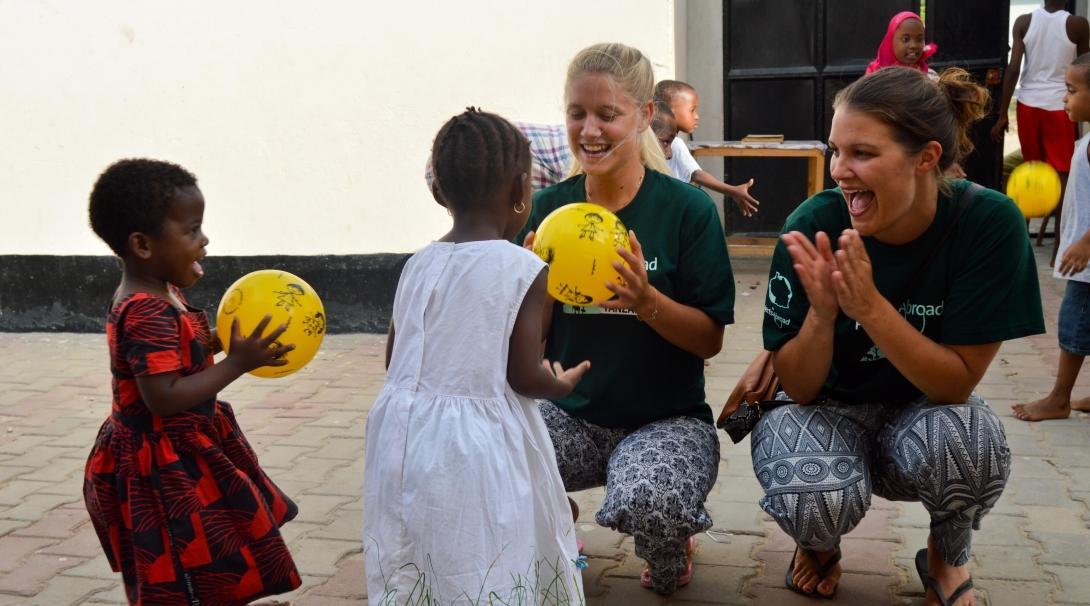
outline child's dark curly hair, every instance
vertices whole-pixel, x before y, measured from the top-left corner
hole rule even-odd
[[[497,191],[510,185],[521,173],[529,170],[530,154],[528,139],[512,124],[500,116],[471,107],[463,113],[453,117],[441,128],[433,143],[432,160],[434,179],[433,188],[437,188],[441,200],[452,210],[465,209],[490,199]]]
[[[89,214],[90,224],[94,232],[120,257],[126,256],[126,244],[129,236],[136,231],[155,236],[160,235],[174,195],[179,188],[197,186],[196,177],[185,169],[172,163],[148,159],[123,159],[112,164],[98,177],[90,195]]]

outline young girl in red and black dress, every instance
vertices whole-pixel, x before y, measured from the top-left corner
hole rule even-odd
[[[178,165],[152,160],[119,160],[99,176],[90,197],[90,222],[93,229],[123,261],[122,278],[111,305],[107,322],[113,394],[112,414],[102,426],[85,468],[84,494],[86,506],[112,569],[122,573],[128,600],[133,604],[226,605],[245,604],[260,597],[290,591],[300,586],[300,577],[278,528],[297,514],[297,507],[265,474],[236,422],[231,406],[217,399],[217,393],[247,371],[266,365],[284,365],[283,355],[294,347],[275,344],[283,325],[263,335],[269,320],[267,316],[248,337],[241,336],[236,322],[232,329],[230,354],[218,364],[211,357],[220,349],[204,312],[188,305],[180,290],[194,284],[204,273],[200,265],[208,240],[201,229],[205,203],[194,176]]]

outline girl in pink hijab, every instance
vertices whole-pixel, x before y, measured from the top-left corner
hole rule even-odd
[[[925,33],[924,24],[916,13],[909,11],[904,11],[897,14],[890,20],[886,34],[879,47],[877,57],[867,66],[866,75],[885,67],[898,66],[918,69],[926,73],[930,73],[926,60],[937,51],[937,44],[925,44]]]

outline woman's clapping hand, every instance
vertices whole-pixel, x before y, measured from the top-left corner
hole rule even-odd
[[[838,302],[845,315],[865,325],[869,313],[875,310],[878,304],[884,300],[874,283],[871,263],[859,233],[853,229],[845,229],[838,240],[839,247],[835,254],[837,267],[832,276]]]
[[[873,280],[872,266],[859,233],[853,229],[845,229],[838,238],[838,249],[834,254],[828,234],[818,232],[813,243],[802,232],[792,231],[782,236],[794,263],[794,268],[805,290],[814,313],[824,320],[834,320],[839,310],[843,310],[846,315],[862,323],[867,316],[883,299]]]
[[[802,232],[792,231],[781,236],[794,263],[793,267],[806,292],[813,312],[822,319],[830,321],[835,320],[839,307],[832,279],[832,273],[836,268],[836,260],[833,254],[829,237],[823,232],[817,232],[814,244]]]

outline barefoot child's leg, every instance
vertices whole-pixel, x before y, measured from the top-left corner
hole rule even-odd
[[[1032,402],[1013,406],[1014,415],[1021,420],[1030,421],[1067,418],[1072,408],[1070,397],[1084,358],[1090,351],[1090,284],[1070,279],[1067,284],[1059,312],[1058,325],[1058,340],[1060,348],[1060,360],[1053,389],[1045,398]],[[1080,401],[1080,406],[1088,403]]]
[[[1053,389],[1046,397],[1029,403],[1013,405],[1012,408],[1016,417],[1026,421],[1037,421],[1051,419],[1062,419],[1068,417],[1072,408],[1070,398],[1074,384],[1082,365],[1085,356],[1073,354],[1061,349],[1060,360]]]

